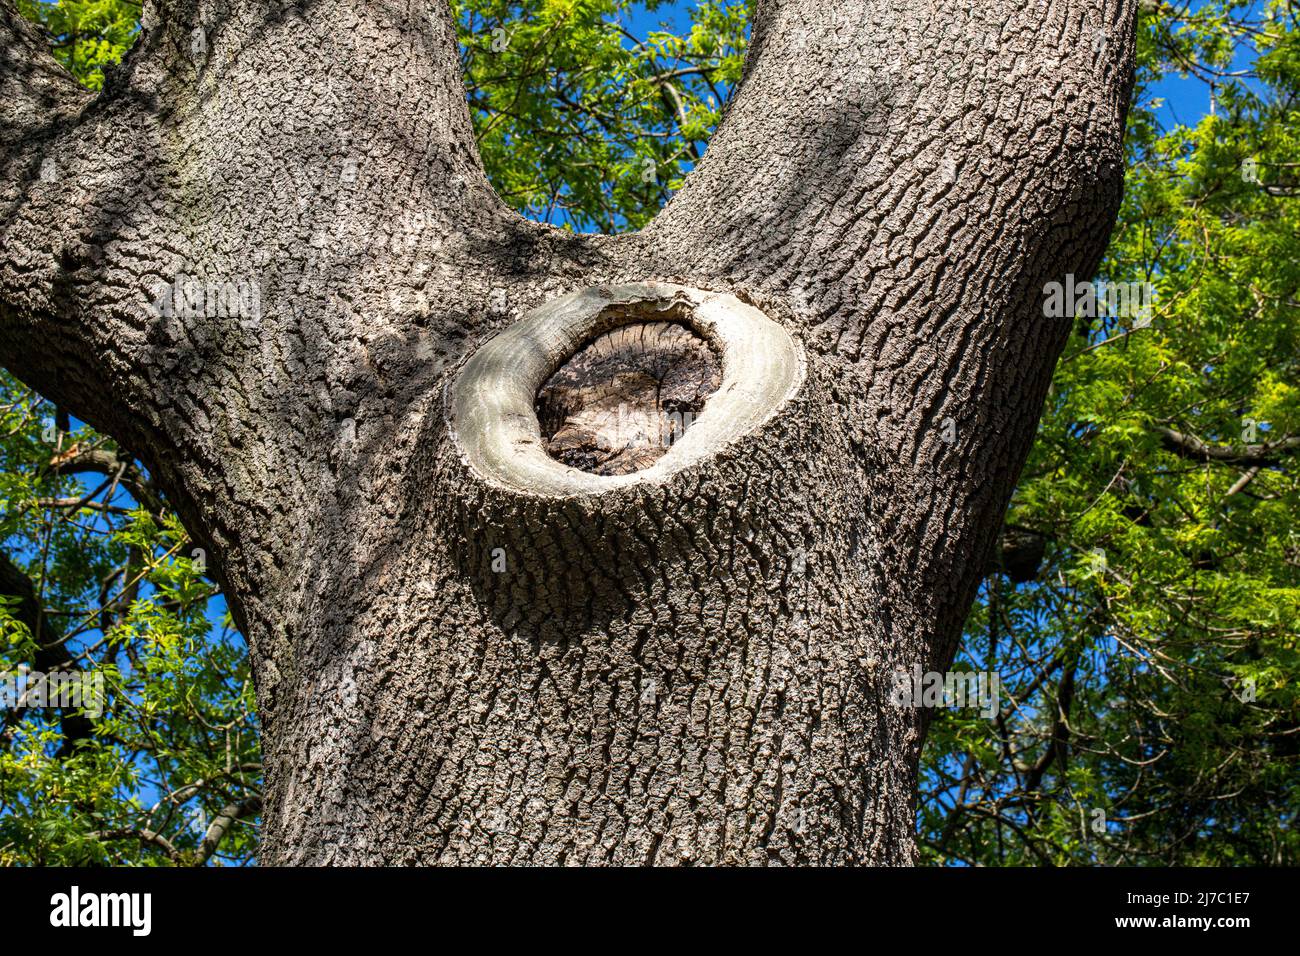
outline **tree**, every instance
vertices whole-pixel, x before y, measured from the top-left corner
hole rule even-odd
[[[272,862],[538,861],[547,862],[913,862],[913,806],[924,711],[889,704],[896,670],[946,668],[1020,468],[1069,322],[1042,316],[1045,284],[1094,273],[1119,202],[1133,42],[1132,3],[903,11],[879,5],[759,4],[741,86],[699,166],[645,230],[618,238],[566,233],[523,220],[494,196],[476,155],[448,10],[320,3],[147,9],[142,39],[93,101],[51,60],[38,36],[4,6],[2,360],[20,379],[139,454],[210,559],[253,654],[266,769],[265,858]],[[609,366],[591,359],[587,339],[617,324],[687,325],[721,353],[721,386],[693,427],[650,470],[617,477],[567,471],[545,455],[529,422],[488,416],[478,397],[526,419],[548,373],[569,368],[581,389],[599,391]],[[664,356],[623,352],[619,360],[650,376]],[[702,375],[694,347],[672,355],[669,367]]]
[[[1126,202],[1100,275],[1139,306],[1076,315],[1079,342],[1058,365],[1045,415],[1002,534],[1002,546],[969,613],[955,670],[1000,677],[1000,711],[938,709],[921,760],[919,835],[927,862],[1285,863],[1296,859],[1295,642],[1299,594],[1293,525],[1296,398],[1290,366],[1298,323],[1289,156],[1294,155],[1295,13],[1286,3],[1199,2],[1147,5],[1138,26],[1138,82],[1128,119]],[[0,684],[24,666],[106,683],[103,712],[6,710],[0,750],[0,862],[246,862],[254,857],[261,773],[244,649],[216,589],[150,475],[109,440],[0,374],[0,545],[11,557],[0,575]],[[467,92],[484,167],[498,194],[532,219],[610,231],[644,225],[694,163],[738,77],[746,16],[742,7],[704,2],[655,33],[640,2],[607,0],[575,9],[553,1],[474,0],[455,5]],[[133,41],[138,7],[116,0],[20,4],[21,12],[51,29],[54,55],[91,89]],[[1195,436],[1246,437],[1255,429],[1274,455],[1256,463],[1246,448],[1218,448]],[[1172,454],[1162,433],[1172,422],[1210,452],[1200,461]],[[661,178],[635,175],[650,160]]]
[[[261,773],[246,667],[239,638],[205,569],[202,549],[192,549],[152,478],[112,442],[0,375],[5,427],[0,430],[0,536],[13,573],[0,578],[0,682],[31,666],[39,673],[49,666],[45,646],[59,653],[59,672],[107,686],[102,709],[50,721],[39,706],[7,710],[0,762],[0,861],[42,864],[248,862],[255,852]],[[489,175],[497,187],[531,215],[598,224],[612,207],[624,224],[645,220],[664,192],[641,173],[649,156],[665,169],[698,153],[698,146],[678,140],[689,116],[711,128],[718,100],[730,93],[744,41],[744,8],[704,3],[692,10],[688,34],[651,32],[641,41],[619,22],[638,23],[637,5],[611,0],[578,10],[534,2],[521,9],[491,0],[458,5],[459,29],[473,116]],[[95,59],[77,51],[111,49],[115,60],[130,46],[117,25],[132,18],[130,3],[65,1],[19,7],[51,31],[54,54],[88,87],[102,81]],[[563,152],[557,149],[548,104],[556,100],[569,108]],[[491,147],[536,140],[550,145],[537,151]],[[619,187],[628,170],[637,170],[635,189]],[[5,612],[6,592],[17,602],[17,615]],[[67,620],[73,626],[55,634],[50,622]],[[532,56],[504,57],[516,47]]]
[[[255,859],[262,774],[245,646],[205,565],[203,551],[188,540],[152,476],[113,442],[0,373],[0,543],[14,573],[0,578],[0,681],[26,667],[46,671],[45,645],[62,652],[58,673],[104,686],[103,707],[93,714],[24,707],[6,711],[0,758],[0,863],[241,864]],[[680,137],[715,126],[717,109],[735,86],[746,33],[743,6],[704,2],[691,9],[689,26],[654,31],[640,2],[606,0],[577,9],[545,0],[522,5],[476,0],[455,6],[472,118],[488,175],[498,192],[531,217],[586,228],[644,223],[703,146]],[[20,4],[23,13],[49,30],[53,53],[86,86],[98,89],[101,62],[117,62],[135,40],[139,9],[126,0]],[[648,158],[664,173],[661,183],[643,175]],[[560,105],[566,110],[562,138],[552,127]],[[70,622],[40,642],[31,633]],[[17,602],[16,614],[5,610],[6,592]]]

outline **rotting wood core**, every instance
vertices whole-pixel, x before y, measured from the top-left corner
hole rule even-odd
[[[710,344],[682,321],[652,321],[623,324],[595,336],[569,357],[539,389],[535,406],[546,452],[561,463],[598,475],[624,475],[647,468],[656,462],[701,414],[709,397],[717,391],[722,377],[720,361]]]

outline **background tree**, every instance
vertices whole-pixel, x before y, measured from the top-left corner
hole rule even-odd
[[[1008,572],[988,578],[964,632],[963,659],[1001,672],[1010,701],[995,723],[944,712],[932,728],[921,818],[922,842],[929,860],[992,864],[1041,863],[1172,864],[1296,864],[1298,708],[1296,682],[1300,550],[1296,456],[1300,451],[1297,172],[1300,77],[1294,3],[1158,4],[1138,36],[1139,85],[1129,127],[1127,196],[1101,276],[1112,283],[1151,282],[1155,291],[1149,315],[1082,317],[1057,371],[1039,434],[1006,520],[1013,531]],[[1194,123],[1180,123],[1162,98],[1174,91],[1181,105],[1197,98],[1160,81],[1171,73],[1185,74],[1208,108]],[[1039,547],[1046,556],[1014,565]]]
[[[922,858],[976,862],[1279,862],[1295,860],[1287,826],[1294,817],[1294,696],[1294,543],[1286,538],[1295,489],[1267,493],[1275,523],[1246,522],[1237,508],[1222,514],[1219,529],[1238,542],[1230,571],[1193,565],[1144,519],[1129,524],[1119,552],[1113,527],[1100,521],[1118,491],[1149,488],[1152,514],[1174,508],[1180,548],[1190,530],[1183,509],[1142,477],[1163,472],[1170,454],[1151,429],[1169,416],[1146,387],[1122,390],[1170,361],[1182,371],[1158,373],[1197,412],[1230,381],[1246,401],[1266,361],[1235,340],[1236,374],[1196,364],[1211,335],[1250,336],[1295,359],[1294,212],[1285,200],[1294,96],[1294,14],[1285,4],[1150,10],[1139,33],[1139,91],[1129,125],[1129,196],[1103,274],[1115,281],[1155,276],[1201,290],[1201,276],[1235,276],[1248,258],[1270,289],[1293,291],[1272,309],[1253,311],[1249,333],[1223,299],[1214,322],[1203,322],[1198,298],[1161,285],[1151,328],[1080,319],[1080,346],[1068,347],[1002,544],[1004,574],[989,577],[967,624],[962,659],[1000,670],[1015,700],[996,723],[941,710],[922,764]],[[102,603],[124,622],[68,640],[82,666],[96,667],[115,640],[122,666],[112,716],[146,696],[155,703],[122,728],[90,734],[33,716],[8,715],[0,845],[9,859],[37,862],[248,859],[259,777],[246,674],[237,634],[209,628],[221,611],[185,553],[193,549],[141,467],[131,488],[50,465],[68,444],[116,450],[84,426],[43,443],[57,412],[7,379],[8,434],[3,445],[7,547],[56,618],[98,619]],[[648,34],[637,5],[485,4],[460,6],[461,54],[481,155],[498,192],[528,215],[573,227],[609,230],[643,225],[691,167],[738,75],[745,23],[741,5],[701,7],[689,32]],[[1215,82],[1217,111],[1196,130],[1173,127],[1151,89],[1172,68]],[[1193,490],[1209,489],[1204,473],[1251,475],[1248,485],[1290,475],[1284,441],[1277,460],[1256,471],[1220,457],[1200,460],[1186,476]],[[1229,137],[1273,146],[1274,167],[1260,163],[1264,189],[1239,188],[1241,154],[1222,148]],[[1203,227],[1185,217],[1198,208],[1207,223],[1255,224],[1234,243],[1196,257]],[[62,34],[55,54],[97,89],[89,58],[70,59],[62,4],[27,8]],[[1294,434],[1294,397],[1274,387],[1261,433]],[[107,549],[133,541],[141,578],[116,576],[102,591],[94,569],[117,567]],[[1182,172],[1219,164],[1217,204],[1206,209]],[[146,492],[154,517],[93,506],[110,488],[120,508]],[[1184,593],[1178,606],[1164,585],[1184,573],[1209,586]],[[19,612],[10,660],[32,660]],[[1235,628],[1260,638],[1240,670]],[[130,6],[100,5],[106,25],[131,17]],[[214,820],[225,821],[219,856],[204,841]],[[1168,269],[1170,256],[1190,256],[1201,270]],[[1233,436],[1215,420],[1189,434]],[[1247,93],[1226,129],[1223,103]],[[1159,203],[1136,204],[1135,177]],[[1128,464],[1117,483],[1110,482],[1120,457]],[[76,521],[96,533],[64,534]],[[1181,606],[1199,612],[1168,623]],[[1225,705],[1245,719],[1222,721]],[[178,700],[202,712],[188,719]],[[1153,365],[1149,344],[1166,350]]]

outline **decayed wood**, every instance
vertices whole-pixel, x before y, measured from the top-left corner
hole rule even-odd
[[[543,303],[474,352],[453,382],[448,411],[455,441],[476,480],[536,497],[597,496],[636,484],[661,485],[677,472],[718,456],[733,444],[761,428],[798,392],[806,373],[806,357],[788,332],[759,310],[729,295],[660,282],[592,286]],[[685,382],[709,408],[677,433],[675,417],[667,423],[665,447],[640,469],[601,474],[569,466],[546,451],[548,421],[551,434],[565,427],[569,414],[539,413],[538,396],[557,393],[549,384],[595,341],[625,341],[619,329],[662,324],[691,332],[676,341],[708,351],[699,374],[688,368],[673,369],[673,356],[666,356],[646,374]],[[707,375],[708,387],[688,384]],[[631,417],[639,413],[625,408],[622,414]]]
[[[538,395],[537,411],[548,454],[567,465],[602,475],[626,474],[646,468],[658,460],[695,420],[721,381],[719,362],[707,342],[682,324],[664,321],[623,325],[604,333],[582,347],[551,376]]]

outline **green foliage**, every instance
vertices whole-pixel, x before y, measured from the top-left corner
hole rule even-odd
[[[1126,198],[1101,276],[1111,282],[1152,282],[1155,293],[1150,327],[1134,316],[1077,320],[1079,333],[1059,364],[1037,441],[1007,519],[1048,539],[1048,557],[1036,581],[1019,586],[990,578],[968,622],[963,649],[975,665],[999,670],[1006,688],[1002,719],[992,724],[944,713],[928,741],[920,827],[927,860],[991,865],[1044,862],[1171,865],[1300,863],[1300,839],[1295,835],[1300,749],[1297,636],[1300,631],[1300,499],[1295,450],[1268,455],[1263,465],[1215,460],[1170,446],[1160,428],[1228,448],[1300,435],[1300,211],[1297,16],[1288,4],[1209,3],[1181,22],[1167,13],[1144,20],[1139,36],[1141,88],[1131,117]],[[1190,126],[1162,127],[1153,87],[1160,77],[1178,69],[1215,83],[1214,112]]]
[[[33,583],[45,618],[38,624],[23,619],[17,598],[0,605],[0,674],[37,663],[34,627],[41,627],[42,644],[67,648],[65,669],[103,682],[106,699],[87,736],[69,739],[69,711],[5,709],[0,757],[0,864],[203,863],[210,857],[199,847],[209,824],[225,807],[256,795],[261,772],[246,645],[217,612],[215,593],[174,514],[162,507],[151,514],[123,490],[126,483],[152,498],[148,477],[126,458],[103,474],[80,471],[76,462],[117,455],[114,443],[84,427],[59,426],[57,412],[5,374],[0,373],[0,536],[12,564]],[[226,832],[217,859],[249,860],[254,852],[255,832],[245,821]]]
[[[16,0],[19,12],[46,28],[53,36],[52,48],[56,58],[90,89],[102,89],[104,67],[118,63],[138,34],[141,4],[127,0],[59,0],[53,3],[42,0]]]
[[[1294,863],[1300,711],[1296,688],[1300,579],[1296,450],[1264,450],[1257,465],[1178,450],[1161,428],[1227,449],[1300,435],[1300,264],[1296,199],[1300,192],[1300,35],[1290,3],[1209,0],[1182,14],[1165,4],[1144,19],[1139,34],[1140,86],[1130,118],[1128,193],[1101,277],[1110,283],[1151,282],[1155,293],[1149,325],[1138,316],[1082,318],[1058,369],[1036,442],[1007,522],[1046,541],[1046,560],[1032,582],[990,577],[970,615],[955,670],[994,670],[1004,684],[1001,714],[991,722],[972,711],[940,710],[924,751],[918,826],[925,860],[936,864],[1109,863],[1155,864]],[[86,735],[66,711],[5,711],[0,752],[0,862],[150,864],[251,861],[256,853],[255,807],[242,814],[210,856],[202,832],[223,809],[257,800],[261,774],[245,648],[178,523],[138,463],[119,474],[74,469],[87,451],[118,452],[114,442],[76,425],[10,378],[0,374],[0,550],[29,578],[43,608],[42,635],[52,628],[79,669],[104,675],[109,701]],[[740,74],[746,24],[744,4],[707,0],[691,9],[689,30],[632,30],[673,5],[602,0],[456,0],[466,88],[485,166],[500,195],[525,214],[572,229],[612,231],[643,226],[694,164]],[[133,40],[138,7],[115,0],[21,4],[25,13],[52,29],[59,58],[92,89]],[[0,600],[0,671],[36,660],[40,642],[15,599]],[[1171,124],[1156,95],[1161,80],[1213,87],[1214,111],[1189,125]]]
[[[699,156],[741,68],[746,21],[744,3],[707,0],[691,11],[692,26],[685,36],[658,30],[638,38],[624,24],[632,12],[666,6],[658,0],[642,4],[616,0],[544,0],[525,4],[488,0],[455,0],[462,41],[462,65],[480,152],[491,181],[503,199],[533,218],[582,231],[612,231],[643,226],[664,203]]]

